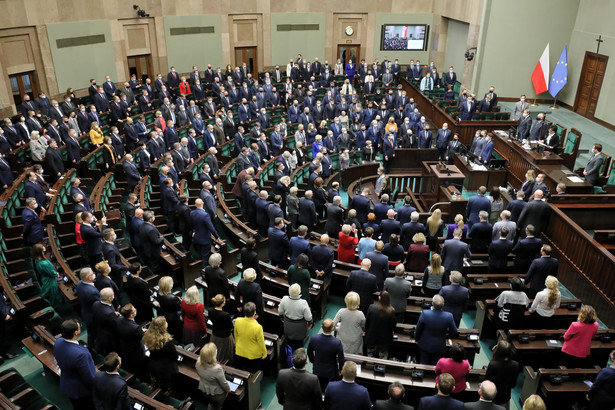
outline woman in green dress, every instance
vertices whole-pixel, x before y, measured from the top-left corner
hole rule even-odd
[[[41,293],[42,298],[48,302],[56,311],[62,310],[66,306],[66,301],[58,286],[58,279],[59,275],[55,270],[53,264],[45,257],[46,250],[45,246],[41,243],[33,245],[33,257],[37,271],[40,277]]]
[[[301,253],[297,258],[294,265],[290,266],[287,271],[287,279],[290,286],[296,283],[300,285],[301,291],[301,298],[306,300],[309,306],[310,304],[310,295],[309,290],[311,283],[311,279],[308,269],[307,271],[308,259],[308,255]]]

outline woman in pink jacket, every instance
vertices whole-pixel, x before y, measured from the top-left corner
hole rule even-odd
[[[564,343],[562,349],[564,356],[564,364],[571,368],[578,368],[587,366],[584,359],[590,354],[591,342],[597,332],[598,326],[596,313],[593,307],[589,305],[586,305],[581,308],[577,322],[572,323],[564,335]]]

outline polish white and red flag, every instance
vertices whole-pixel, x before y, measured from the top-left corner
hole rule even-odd
[[[549,60],[549,44],[547,44],[545,49],[542,54],[531,76],[531,79],[536,95],[540,94],[548,90]]]

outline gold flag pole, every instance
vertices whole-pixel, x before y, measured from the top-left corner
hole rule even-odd
[[[554,102],[552,106],[548,108],[555,110],[559,109],[559,106],[558,108],[556,104],[557,102],[557,95],[554,100]]]
[[[529,105],[534,106],[538,106],[538,104],[536,102],[536,98],[535,96],[534,102],[531,104]]]

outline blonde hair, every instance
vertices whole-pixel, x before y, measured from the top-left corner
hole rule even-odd
[[[294,187],[291,187],[289,191],[290,195],[296,195],[298,191],[298,188],[296,186],[292,186]]]
[[[414,235],[412,239],[414,243],[424,243],[426,240],[425,236],[423,233],[419,232]]]
[[[433,253],[430,260],[430,274],[441,274],[444,272],[444,268],[442,267],[441,260],[441,256],[437,253]]]
[[[543,400],[540,396],[536,394],[531,394],[525,401],[523,405],[523,410],[545,410],[547,409],[545,404]]]
[[[215,366],[217,363],[217,346],[213,343],[208,343],[201,348],[199,356],[197,360],[196,365],[204,369],[206,369]]]
[[[594,308],[590,305],[584,305],[581,309],[581,310],[578,316],[578,321],[583,323],[590,324],[594,323],[597,319],[597,315]]]
[[[463,229],[464,225],[464,222],[463,217],[461,214],[457,214],[454,219],[455,223],[457,224],[458,228]]]
[[[97,272],[102,274],[104,275],[110,271],[110,267],[107,261],[101,261],[95,265],[95,268]]]
[[[165,316],[156,316],[152,321],[148,329],[145,333],[143,337],[143,341],[146,347],[150,350],[160,350],[168,342],[172,340],[172,336],[167,332],[167,322]]]
[[[535,181],[536,179],[536,175],[534,170],[532,169],[531,169],[526,172],[526,177],[528,181]]]
[[[550,290],[548,297],[548,308],[552,307],[560,296],[560,292],[558,288],[559,282],[557,278],[551,275],[548,275],[545,281],[546,288]]]
[[[441,215],[441,210],[439,209],[435,209],[431,215],[427,220],[427,225],[429,229],[429,233],[431,236],[435,236],[438,232],[442,220]]]
[[[158,291],[159,295],[166,295],[172,293],[173,281],[172,277],[168,276],[164,276],[162,277],[161,277],[158,283],[158,287],[159,287]]]
[[[248,282],[252,282],[254,281],[256,277],[256,273],[254,269],[252,268],[247,268],[249,269],[245,269],[243,273],[243,279],[247,281]]]
[[[299,284],[295,283],[296,284],[292,284],[289,288],[289,296],[292,298],[296,298],[300,296],[301,294],[301,288]]]
[[[197,287],[193,285],[187,290],[185,295],[184,300],[188,305],[194,305],[198,303],[199,303],[199,292]]]
[[[209,265],[213,267],[213,268],[217,268],[221,266],[220,265],[222,261],[222,257],[220,253],[212,253],[209,259]]]
[[[347,310],[357,310],[360,304],[360,297],[358,293],[354,292],[350,291],[352,292],[348,292],[344,299],[346,306]]]

